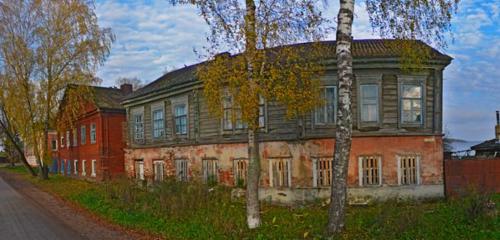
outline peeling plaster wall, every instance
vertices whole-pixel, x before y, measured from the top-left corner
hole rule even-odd
[[[349,193],[351,197],[368,195],[377,198],[384,198],[388,196],[425,197],[443,197],[443,158],[442,139],[440,135],[429,136],[355,137],[353,139],[348,174]],[[329,196],[329,188],[313,188],[313,157],[331,157],[333,154],[335,139],[317,139],[316,140],[264,142],[260,144],[261,164],[261,198],[280,201],[280,191],[284,191],[286,196],[282,201],[303,200]],[[153,161],[161,160],[165,162],[165,176],[175,176],[175,159],[188,159],[189,180],[202,180],[202,160],[206,158],[216,158],[219,162],[219,183],[226,185],[234,185],[233,168],[233,160],[237,158],[247,158],[247,144],[238,143],[236,144],[217,144],[135,149],[125,149],[125,169],[130,178],[135,176],[134,161],[139,160],[144,160],[145,179],[151,182],[153,178]],[[360,187],[358,176],[358,157],[364,155],[378,155],[382,157],[382,186],[368,187]],[[416,154],[420,156],[420,186],[398,186],[397,154]],[[291,187],[280,189],[270,187],[269,159],[279,157],[291,159]]]

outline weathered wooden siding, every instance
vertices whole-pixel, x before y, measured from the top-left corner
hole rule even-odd
[[[422,126],[403,126],[400,122],[400,108],[399,91],[400,81],[399,77],[402,73],[397,69],[366,69],[357,71],[354,74],[375,75],[380,83],[379,122],[378,126],[362,127],[358,123],[359,114],[358,103],[358,78],[353,85],[352,107],[353,113],[353,135],[358,136],[392,135],[431,134],[440,134],[442,130],[442,104],[441,100],[442,84],[442,69],[427,71],[423,79],[424,101],[424,122]],[[170,97],[176,97],[181,95],[171,96],[166,96],[161,100],[164,104],[166,134],[164,138],[153,140],[152,129],[151,104],[157,104],[158,100],[138,105],[128,106],[129,143],[134,148],[175,145],[238,142],[246,142],[246,131],[222,131],[221,121],[209,113],[208,106],[203,96],[203,92],[200,86],[183,94],[187,94],[189,110],[188,117],[188,138],[180,138],[174,135],[174,122]],[[282,105],[269,101],[266,106],[267,113],[266,128],[261,131],[260,135],[261,141],[304,139],[334,137],[335,133],[335,124],[331,124],[319,126],[314,124],[313,113],[303,116],[301,127],[301,119],[286,119],[286,108]],[[131,109],[144,106],[144,143],[138,144],[133,141],[133,121]],[[322,79],[323,85],[337,85],[335,73],[331,71],[326,73]]]

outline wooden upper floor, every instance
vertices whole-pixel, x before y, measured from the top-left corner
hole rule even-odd
[[[450,63],[451,58],[434,50],[434,57],[417,73],[407,73],[400,70],[400,60],[396,53],[387,50],[384,55],[383,46],[384,40],[363,40],[352,44],[355,49],[353,63],[355,78],[353,85],[352,105],[353,115],[353,136],[442,135],[442,114],[443,70]],[[127,112],[127,139],[130,147],[135,148],[239,142],[246,142],[246,125],[230,116],[238,116],[238,110],[233,106],[230,98],[224,100],[224,117],[220,120],[209,113],[207,103],[203,96],[203,84],[195,78],[196,64],[166,74],[157,80],[130,95],[123,102]],[[310,113],[293,119],[286,119],[286,107],[272,101],[261,100],[260,115],[259,121],[261,126],[259,137],[261,141],[297,140],[319,138],[334,138],[338,91],[335,60],[332,60],[322,78],[322,96],[326,103]]]

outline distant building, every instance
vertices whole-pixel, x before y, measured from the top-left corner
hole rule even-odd
[[[93,87],[94,99],[92,103],[87,104],[74,124],[72,129],[68,126],[65,130],[63,126],[59,133],[58,168],[60,173],[69,176],[93,179],[100,181],[120,175],[124,173],[124,150],[125,144],[123,135],[126,118],[125,110],[120,103],[126,95],[132,92],[132,86],[129,84],[123,84],[120,89],[116,88]]]
[[[53,161],[55,161],[57,157],[57,132],[54,130],[49,130],[48,135],[48,140],[49,144],[48,148]],[[36,160],[36,156],[35,155],[33,146],[28,145],[24,145],[24,154],[27,161],[30,166],[34,167],[38,167],[38,164]],[[42,149],[42,145],[41,144],[43,140],[43,139],[44,138],[40,139],[40,147],[38,148]]]
[[[473,146],[470,149],[475,150],[477,158],[478,157],[500,157],[500,113],[498,110],[496,113],[496,120],[497,120],[495,128],[495,138],[481,143]]]

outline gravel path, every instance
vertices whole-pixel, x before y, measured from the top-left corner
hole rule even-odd
[[[36,240],[41,239],[68,239],[72,240],[87,239],[111,240],[118,239],[122,240],[133,239],[156,239],[153,237],[139,233],[126,230],[102,220],[91,214],[89,212],[42,191],[32,184],[14,174],[0,171],[0,239],[7,239],[11,240],[24,239],[32,239]]]

